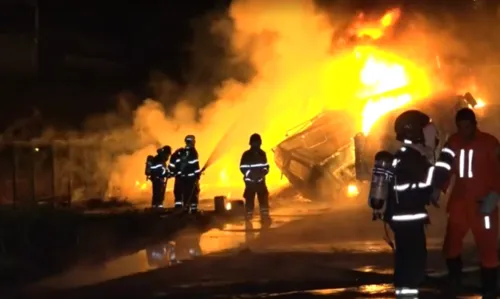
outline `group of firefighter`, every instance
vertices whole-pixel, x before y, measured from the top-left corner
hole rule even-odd
[[[173,153],[170,146],[165,146],[157,150],[157,155],[147,157],[145,174],[152,183],[152,208],[162,208],[165,196],[166,183],[169,178],[175,178],[174,189],[174,207],[192,213],[198,212],[198,205],[200,189],[199,181],[204,169],[200,169],[199,158],[198,153],[195,146],[196,142],[194,135],[187,135],[184,140],[185,146],[178,149]],[[266,184],[265,178],[269,171],[269,166],[266,154],[261,148],[262,140],[260,134],[254,134],[250,136],[250,149],[244,152],[240,161],[240,168],[245,186],[244,196],[245,200],[246,217],[250,220],[253,216],[255,195],[259,202],[261,220],[264,222],[269,222],[269,205],[268,201],[269,193]]]
[[[453,177],[455,182],[450,192],[447,209],[448,219],[443,249],[448,269],[449,285],[448,292],[451,298],[460,291],[462,272],[461,250],[464,237],[471,229],[480,256],[482,292],[483,298],[497,298],[498,236],[498,212],[497,203],[500,199],[500,143],[495,137],[478,129],[476,117],[473,110],[464,107],[456,113],[455,120],[457,132],[448,138],[439,154],[435,155],[439,142],[438,131],[428,115],[416,110],[410,110],[401,114],[395,121],[396,138],[402,145],[395,154],[383,151],[376,154],[368,205],[390,226],[394,234],[395,251],[394,282],[397,298],[418,298],[419,289],[426,275],[426,260],[427,254],[425,228],[430,223],[426,207],[430,205],[439,207],[440,196],[448,191]],[[187,135],[185,139],[185,147],[178,149],[172,155],[170,146],[161,147],[155,157],[149,156],[147,160],[146,174],[152,182],[153,194],[152,207],[162,207],[167,179],[174,177],[175,208],[187,210],[194,213],[198,211],[199,181],[204,169],[200,169],[194,135]],[[245,185],[244,194],[247,220],[253,217],[255,194],[258,198],[262,221],[269,221],[268,190],[264,179],[270,170],[266,154],[261,148],[262,141],[260,135],[254,133],[250,138],[250,149],[244,152],[240,161],[240,168]]]
[[[376,153],[369,199],[369,205],[374,211],[374,215],[382,215],[383,220],[389,225],[394,234],[394,283],[397,298],[418,298],[419,289],[426,275],[426,258],[427,254],[425,229],[430,222],[426,208],[429,204],[438,207],[441,195],[451,188],[447,208],[447,226],[444,241],[443,250],[448,270],[449,286],[446,290],[447,298],[454,298],[460,291],[462,284],[462,264],[461,253],[464,236],[471,230],[478,250],[481,267],[482,298],[497,298],[498,236],[498,215],[497,202],[500,198],[500,143],[495,137],[478,129],[475,113],[472,109],[464,108],[456,112],[455,120],[457,131],[448,138],[441,150],[437,152],[439,144],[438,133],[429,116],[417,110],[410,110],[403,113],[395,120],[396,139],[402,143],[396,154],[383,151]]]

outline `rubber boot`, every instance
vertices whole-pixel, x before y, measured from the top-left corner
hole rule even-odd
[[[448,292],[450,295],[454,295],[460,292],[460,290],[462,286],[462,266],[463,268],[461,257],[451,259],[447,259],[446,262],[448,270]]]
[[[496,294],[497,294],[498,269],[496,267],[494,268],[481,268],[481,272],[482,294],[482,298],[485,299],[490,299],[497,298]]]

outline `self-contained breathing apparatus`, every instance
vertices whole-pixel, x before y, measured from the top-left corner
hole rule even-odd
[[[154,161],[154,156],[150,155],[148,155],[146,160],[145,167],[145,173],[146,179],[149,179],[151,175],[153,163]]]
[[[389,196],[391,180],[393,176],[393,166],[392,168],[393,155],[386,151],[380,151],[375,155],[375,159],[374,166],[372,172],[372,178],[370,187],[369,198],[369,205],[373,210],[373,215],[372,220],[383,219],[383,215],[385,204]]]

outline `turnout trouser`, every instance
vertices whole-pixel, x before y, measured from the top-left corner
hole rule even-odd
[[[194,177],[177,177],[175,181],[174,186],[175,207],[183,207],[187,208],[192,211],[197,211],[198,207],[199,196],[199,192],[200,192],[198,179]]]
[[[393,222],[391,223],[391,227],[394,233],[395,244],[394,263],[394,284],[397,297],[417,297],[419,287],[425,278],[427,252],[426,245],[425,224],[424,220]]]
[[[260,210],[261,218],[269,218],[269,193],[265,182],[245,182],[245,189],[244,193],[246,214],[248,218],[251,218],[253,215],[255,203],[255,196],[257,196]]]
[[[166,182],[164,178],[153,178],[151,179],[152,183],[152,206],[155,207],[159,207],[163,206],[163,204],[165,196],[165,192]]]

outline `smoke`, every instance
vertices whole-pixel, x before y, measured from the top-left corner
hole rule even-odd
[[[119,111],[93,118],[87,122],[84,139],[98,147],[93,158],[87,157],[82,164],[66,166],[81,174],[88,181],[98,178],[107,182],[106,195],[140,199],[149,197],[150,188],[144,187],[144,169],[146,156],[153,154],[159,146],[168,145],[175,149],[182,146],[185,135],[195,134],[202,167],[213,151],[220,154],[215,164],[208,168],[201,181],[202,192],[206,197],[220,193],[240,197],[243,186],[238,167],[242,152],[247,149],[249,135],[259,132],[263,138],[263,147],[274,166],[272,148],[282,140],[288,130],[308,120],[325,109],[342,109],[359,115],[367,100],[358,96],[361,88],[360,73],[364,64],[352,51],[353,45],[336,43],[345,33],[346,27],[355,15],[340,14],[330,7],[320,9],[310,0],[283,1],[239,0],[232,3],[226,14],[213,13],[192,22],[194,37],[190,49],[193,54],[190,68],[185,73],[187,83],[177,83],[157,71],[151,74],[150,83],[152,98],[144,100],[136,110],[132,108],[138,100],[128,94],[119,96]],[[459,40],[461,26],[445,18],[436,20],[403,11],[406,22],[402,29],[382,43],[372,55],[403,64],[418,83],[413,89],[422,91],[422,95],[449,88],[451,79],[459,77],[453,65],[445,62],[448,56],[470,57],[470,41]],[[271,189],[287,184],[277,167],[272,166],[268,181]],[[355,124],[346,124],[361,129],[361,117]],[[219,142],[223,136],[227,136],[223,143]],[[349,10],[343,4],[342,11]]]
[[[207,35],[196,33],[192,48],[196,54],[193,67],[194,71],[188,72],[189,83],[183,91],[165,78],[156,77],[153,83],[157,96],[157,101],[148,99],[134,113],[134,131],[154,140],[159,144],[170,145],[174,148],[182,146],[184,135],[195,134],[202,164],[214,150],[222,154],[217,162],[207,170],[202,180],[202,192],[211,188],[231,190],[243,188],[238,166],[242,152],[247,149],[249,135],[257,132],[263,136],[263,146],[271,163],[273,159],[271,148],[281,141],[287,130],[319,113],[325,104],[312,99],[318,88],[318,73],[323,71],[325,61],[329,55],[332,32],[326,19],[318,15],[312,2],[304,1],[294,1],[286,5],[261,1],[236,1],[229,10],[229,18],[210,15],[212,22],[209,33],[217,38],[219,47],[225,47],[228,54],[223,58],[206,44]],[[116,168],[111,177],[110,186],[118,185],[121,193],[133,195],[136,191],[134,181],[142,179],[145,156],[154,153],[154,147],[148,146],[129,154],[118,157]],[[280,178],[279,170],[273,168],[268,181],[272,187],[287,183]],[[226,142],[219,143],[220,138],[227,134]],[[207,25],[199,20],[195,25]],[[222,83],[213,87],[223,78]]]

